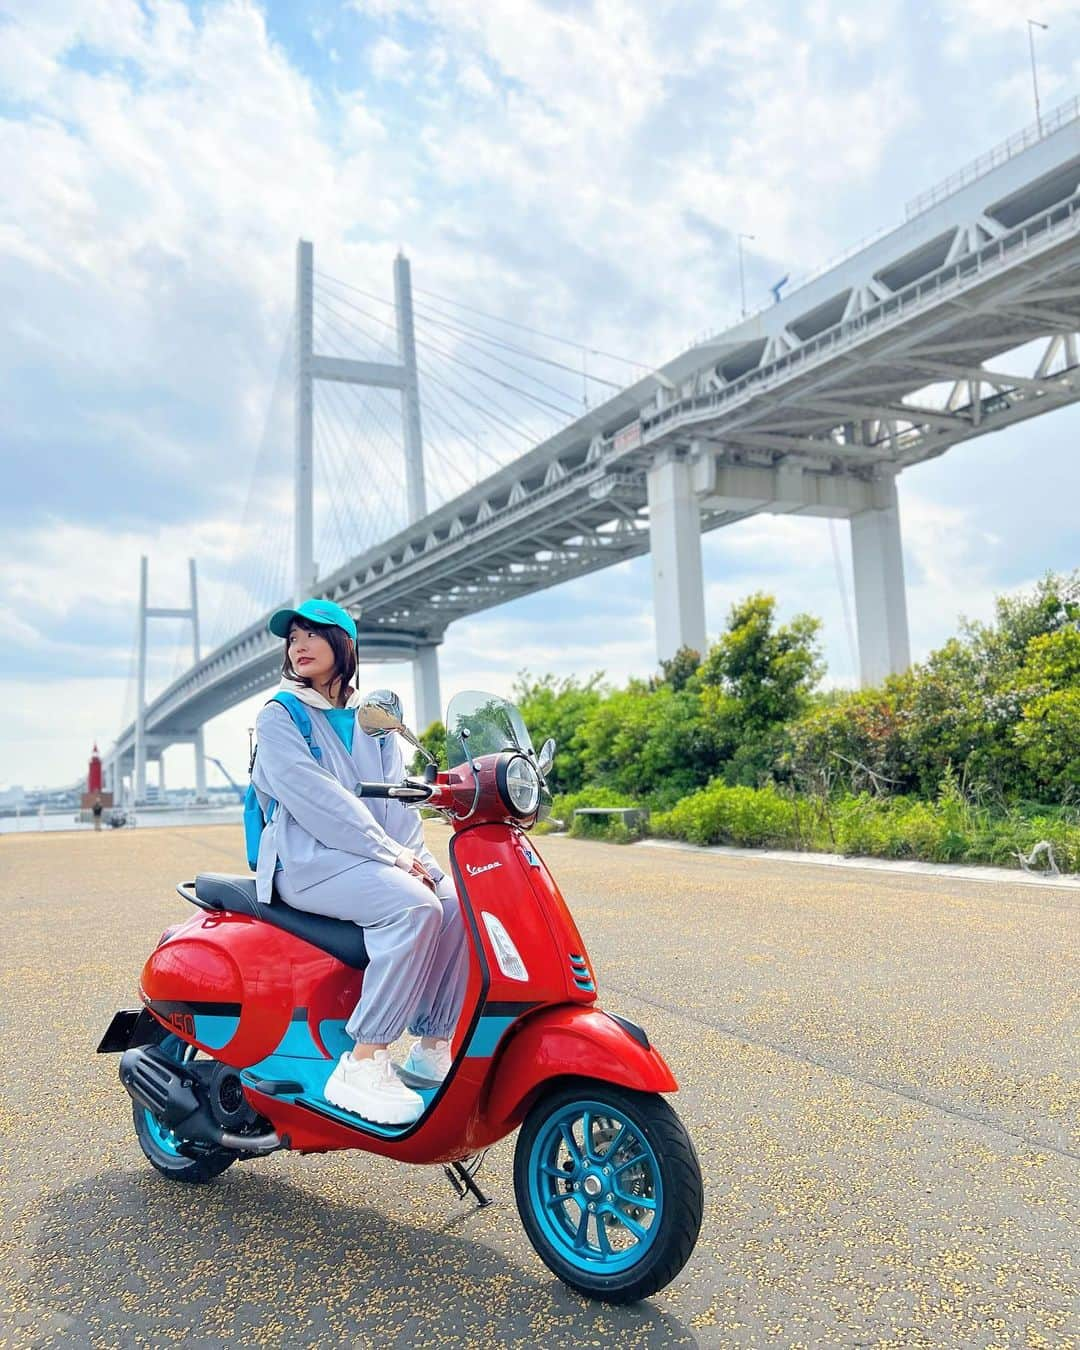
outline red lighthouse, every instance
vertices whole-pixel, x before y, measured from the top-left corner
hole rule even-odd
[[[103,809],[110,809],[113,804],[113,792],[103,791],[103,767],[96,742],[88,765],[87,789],[82,795],[81,804],[84,820],[87,813],[93,811],[95,803],[99,801]]]

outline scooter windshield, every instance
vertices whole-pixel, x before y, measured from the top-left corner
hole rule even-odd
[[[530,736],[519,711],[514,705],[499,696],[477,691],[465,691],[452,698],[447,711],[447,765],[452,768],[484,755],[511,750],[519,750],[532,756],[534,752]]]

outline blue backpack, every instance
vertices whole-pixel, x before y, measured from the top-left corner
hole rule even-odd
[[[243,806],[243,821],[247,858],[251,871],[257,870],[258,857],[261,838],[265,826],[272,818],[277,802],[271,799],[268,805],[268,814],[264,817],[253,783],[249,783]],[[311,737],[312,729],[310,716],[305,706],[295,695],[285,692],[278,692],[270,701],[276,701],[286,708],[294,723],[303,736],[312,755],[317,761],[321,761],[322,755],[321,749],[313,744]],[[256,749],[252,754],[249,766],[249,775],[254,766]]]

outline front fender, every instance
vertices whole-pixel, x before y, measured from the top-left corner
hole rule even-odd
[[[598,1008],[562,1005],[529,1016],[507,1041],[494,1066],[486,1111],[489,1120],[511,1130],[522,1120],[537,1088],[545,1082],[560,1077],[594,1078],[644,1092],[676,1092],[678,1084],[660,1053],[648,1043],[643,1034],[640,1041],[623,1023]]]

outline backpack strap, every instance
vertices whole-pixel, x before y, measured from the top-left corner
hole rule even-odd
[[[276,800],[269,798],[265,815],[259,802],[254,784],[250,782],[245,796],[243,815],[246,845],[249,865],[252,870],[257,870],[260,839],[264,827],[273,817],[278,804]],[[312,743],[312,725],[308,710],[301,700],[291,693],[282,691],[275,694],[268,702],[278,702],[283,705],[303,737],[313,758],[319,763],[322,758],[322,749]],[[249,776],[254,767],[257,750],[256,745],[252,750],[249,766]]]
[[[295,694],[279,690],[268,702],[277,702],[285,707],[297,728],[304,738],[310,752],[315,760],[321,762],[322,754],[321,749],[312,743],[312,727],[310,715],[306,706]]]

